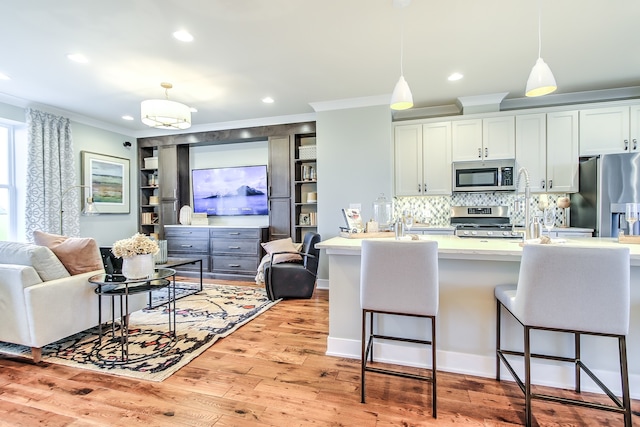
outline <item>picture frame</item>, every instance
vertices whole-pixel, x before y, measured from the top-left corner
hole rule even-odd
[[[311,221],[310,214],[308,213],[301,213],[299,216],[299,225],[306,226],[307,226],[311,225]]]
[[[129,159],[85,151],[81,151],[81,156],[83,195],[83,200],[92,197],[96,207],[101,214],[130,214],[130,163]]]

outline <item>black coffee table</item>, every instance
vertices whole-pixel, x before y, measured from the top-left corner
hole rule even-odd
[[[166,268],[175,269],[176,267],[188,265],[193,264],[199,264],[199,289],[194,292],[186,293],[180,296],[176,296],[174,291],[174,297],[177,299],[199,292],[203,290],[203,267],[201,258],[190,258],[168,257],[166,262],[161,264],[156,264],[156,268]],[[194,288],[187,288],[176,286],[175,281],[175,274],[173,278],[174,283],[173,284],[174,289],[186,289],[190,290]],[[148,307],[153,309],[152,300],[152,294],[150,291],[149,296]],[[163,302],[157,305],[165,304]]]
[[[170,347],[163,348],[159,351],[133,358],[129,357],[128,343],[129,339],[129,296],[168,287],[168,300],[169,334],[171,340],[175,340],[175,270],[170,268],[158,268],[151,277],[144,279],[128,279],[120,274],[100,274],[90,277],[88,281],[98,285],[94,292],[98,295],[99,336],[100,344],[96,351],[96,356],[105,362],[116,364],[132,363],[151,358],[165,351]],[[121,357],[105,359],[101,357],[100,352],[102,345],[102,306],[101,301],[102,297],[110,297],[112,317],[111,322],[111,335],[106,344],[115,342],[120,344]],[[120,313],[119,324],[120,336],[116,335],[115,297],[119,297]],[[168,280],[171,276],[174,280]]]

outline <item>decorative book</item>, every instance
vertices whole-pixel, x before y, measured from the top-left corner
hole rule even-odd
[[[350,232],[363,232],[364,228],[361,215],[359,209],[353,208],[346,208],[342,210],[343,214],[347,227]]]

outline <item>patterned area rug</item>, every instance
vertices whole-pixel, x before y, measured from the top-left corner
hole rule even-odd
[[[200,354],[219,339],[228,335],[277,303],[269,300],[264,289],[255,287],[205,284],[202,292],[183,297],[176,302],[176,338],[172,337],[168,330],[169,314],[165,305],[132,313],[129,322],[129,362],[121,364],[121,343],[104,336],[99,340],[97,327],[43,347],[42,360],[46,362],[154,381],[163,381]],[[0,352],[30,357],[30,348],[0,341]],[[111,334],[111,328],[103,328],[103,333]],[[119,338],[120,332],[116,327],[115,333]]]

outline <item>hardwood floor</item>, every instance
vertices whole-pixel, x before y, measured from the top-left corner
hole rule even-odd
[[[214,426],[218,427],[273,426],[393,426],[464,425],[499,426],[522,425],[524,402],[521,392],[513,382],[438,372],[438,420],[431,417],[430,385],[407,379],[367,374],[367,404],[360,404],[360,361],[325,356],[328,321],[328,291],[317,290],[312,299],[282,301],[226,338],[222,339],[168,379],[160,383],[142,381],[44,363],[35,366],[29,360],[0,357],[0,426]],[[622,426],[622,415],[567,406],[534,402],[535,423],[542,426]],[[634,411],[640,410],[640,402],[633,401]],[[640,422],[638,415],[634,414],[634,422]]]

